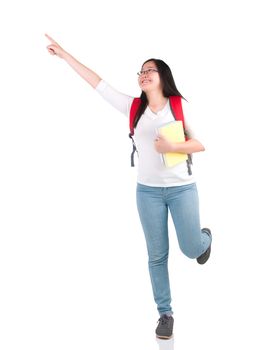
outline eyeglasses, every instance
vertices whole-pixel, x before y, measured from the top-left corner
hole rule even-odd
[[[156,69],[150,68],[146,70],[142,70],[137,73],[139,77],[140,76],[147,74],[151,75],[153,72],[158,72],[158,70]]]

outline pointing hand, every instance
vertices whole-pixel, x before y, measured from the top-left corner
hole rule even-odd
[[[52,55],[56,55],[62,59],[65,53],[65,52],[61,46],[52,38],[49,35],[45,34],[45,35],[51,43],[51,44],[47,46],[47,48],[48,52]]]

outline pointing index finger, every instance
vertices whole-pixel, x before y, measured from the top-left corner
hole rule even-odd
[[[47,34],[44,35],[54,44],[57,44],[56,41]]]

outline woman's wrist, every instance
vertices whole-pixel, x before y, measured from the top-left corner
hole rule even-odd
[[[69,60],[73,58],[72,57],[67,51],[63,50],[62,50],[61,55],[60,57],[66,61],[68,61],[66,62],[71,61]]]

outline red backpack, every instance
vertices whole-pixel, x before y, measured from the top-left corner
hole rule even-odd
[[[136,114],[141,103],[141,99],[139,98],[134,98],[134,99],[131,106],[130,113],[129,123],[130,131],[129,136],[132,140],[133,148],[131,155],[131,166],[134,167],[134,155],[137,151],[134,140],[133,141],[134,129],[134,122],[135,120]],[[170,96],[169,99],[171,110],[175,120],[179,121],[183,121],[182,122],[184,129],[185,137],[186,141],[188,139],[186,134],[185,127],[183,111],[182,107],[181,98],[180,96]],[[189,175],[192,175],[191,167],[192,161],[192,156],[188,154],[187,166]]]

